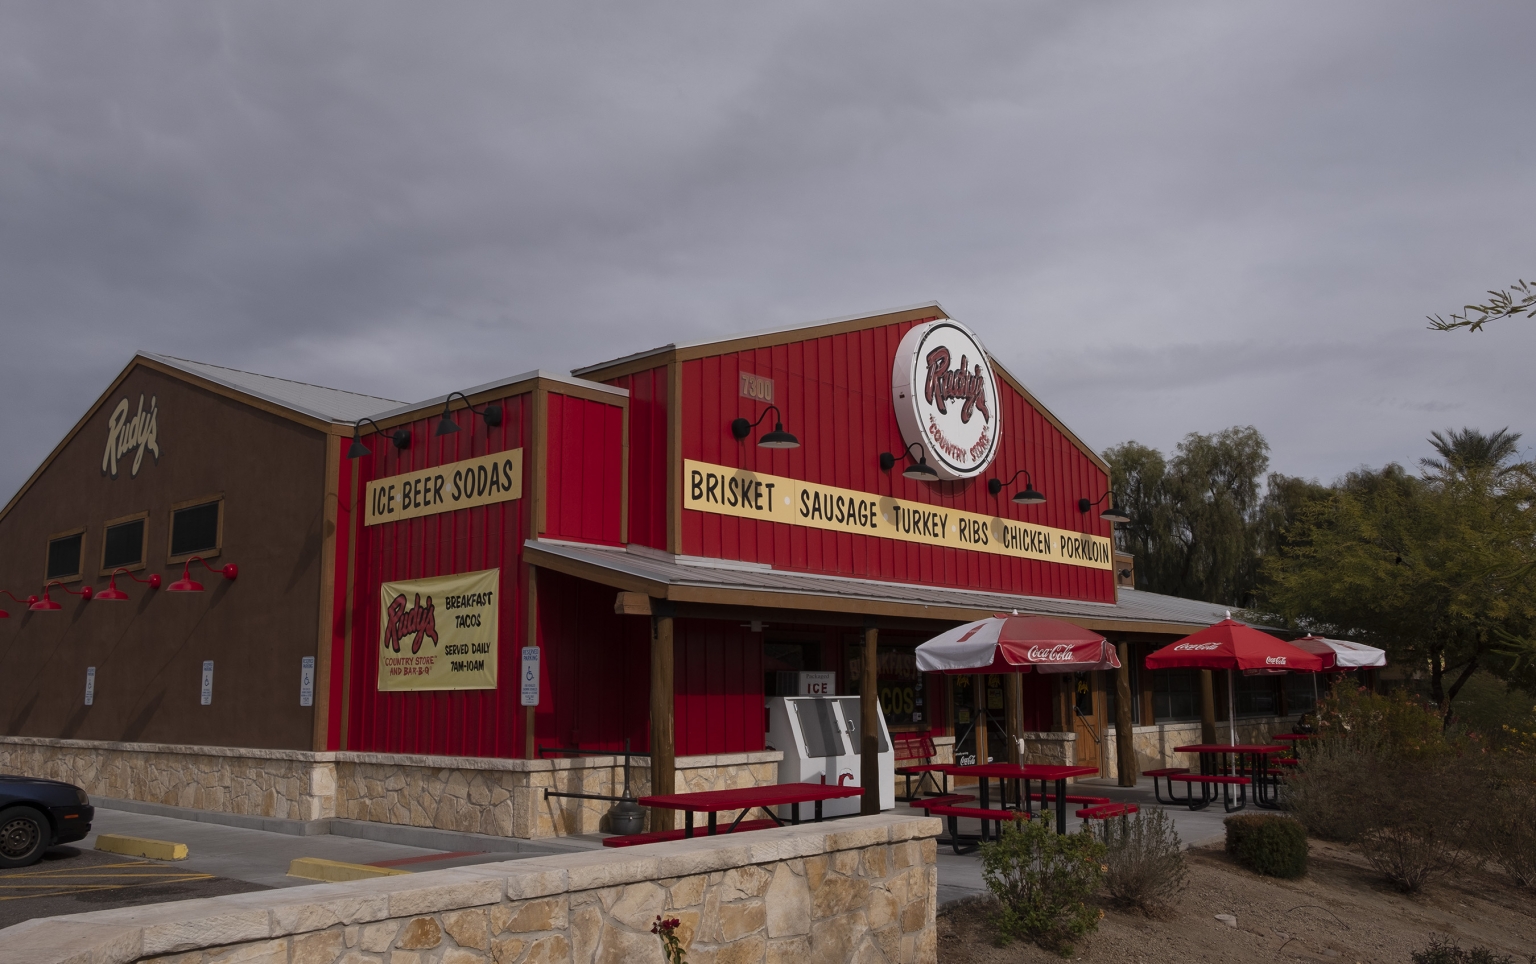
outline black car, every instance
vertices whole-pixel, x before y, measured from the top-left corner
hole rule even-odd
[[[0,774],[0,868],[22,867],[38,862],[48,847],[80,840],[89,834],[95,810],[84,790],[71,784],[50,779]]]

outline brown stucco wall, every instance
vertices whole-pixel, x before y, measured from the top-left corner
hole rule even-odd
[[[311,749],[313,709],[299,707],[300,658],[316,655],[321,579],[325,436],[315,430],[140,365],[135,368],[0,521],[0,586],[23,598],[41,591],[48,535],[85,525],[83,581],[99,590],[108,584],[100,569],[103,522],[148,509],[147,567],[137,574],[163,573],[167,587],[183,567],[166,565],[171,504],[220,493],[224,496],[223,549],[214,564],[234,562],[241,568],[237,582],[202,571],[203,594],[173,594],[119,578],[131,598],[128,602],[88,601],[54,590],[63,611],[39,614],[0,597],[11,618],[0,620],[0,733],[95,740]],[[101,471],[112,407],[125,396],[133,413],[141,393],[158,398],[158,463],[147,453],[136,477],[131,475],[131,453],[115,480]],[[199,703],[202,661],[215,660],[212,705]],[[86,670],[96,666],[94,706],[83,705]]]

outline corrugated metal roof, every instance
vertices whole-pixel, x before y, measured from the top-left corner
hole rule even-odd
[[[140,351],[141,356],[286,408],[323,420],[351,423],[362,417],[405,404],[400,401],[356,393],[169,356]]]
[[[818,596],[949,609],[1019,612],[1094,621],[1107,625],[1116,623],[1161,624],[1173,633],[1204,628],[1226,617],[1229,607],[1129,589],[1119,588],[1115,604],[968,590],[776,570],[765,565],[673,555],[642,547],[616,548],[532,538],[525,543],[527,547],[590,566],[668,586]]]
[[[372,413],[371,417],[378,419],[392,418],[399,415],[423,409],[431,409],[443,404],[450,395],[462,395],[472,397],[488,391],[538,378],[558,383],[614,395],[618,398],[627,398],[630,394],[627,389],[547,370],[537,369],[499,379],[454,392],[417,402],[396,404],[393,408]]]

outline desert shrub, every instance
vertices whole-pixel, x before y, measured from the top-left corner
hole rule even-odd
[[[1111,818],[1104,823],[1104,841],[1107,848],[1105,886],[1111,897],[1121,904],[1138,908],[1149,914],[1162,914],[1187,884],[1187,870],[1181,842],[1172,821],[1163,809],[1135,813],[1125,820]]]
[[[1480,947],[1465,951],[1454,941],[1449,938],[1434,936],[1426,948],[1412,952],[1411,957],[1413,964],[1515,964],[1514,959],[1507,955],[1496,954],[1487,948]]]
[[[1393,774],[1390,791],[1373,803],[1370,828],[1358,838],[1362,854],[1375,870],[1403,892],[1415,892],[1433,880],[1455,872],[1481,859],[1490,812],[1488,807],[1487,766],[1483,757],[1467,756],[1405,764]]]
[[[1443,720],[1427,703],[1405,690],[1396,690],[1386,696],[1361,688],[1339,686],[1321,701],[1317,708],[1316,732],[1323,740],[1343,739],[1359,745],[1385,750],[1393,755],[1415,758],[1440,756],[1452,750],[1445,734]]]
[[[1536,757],[1504,753],[1490,763],[1490,773],[1487,780],[1488,791],[1479,813],[1474,819],[1475,837],[1482,845],[1482,857],[1493,860],[1515,886],[1536,890],[1536,797]]]
[[[1357,739],[1326,738],[1313,741],[1301,753],[1301,764],[1287,779],[1285,802],[1290,814],[1301,822],[1309,834],[1321,839],[1352,844],[1371,829],[1375,803],[1394,791],[1393,765],[1387,750],[1377,742]]]
[[[1303,876],[1307,869],[1308,847],[1305,827],[1299,822],[1286,816],[1268,814],[1240,814],[1226,818],[1226,850],[1242,865],[1262,875],[1293,879]]]
[[[1003,907],[996,924],[1004,940],[1029,939],[1044,949],[1065,955],[1071,952],[1074,941],[1095,929],[1103,912],[1086,903],[1100,888],[1104,874],[1105,845],[1085,828],[1073,834],[1056,834],[1052,812],[1046,811],[1033,820],[1017,820],[1003,826],[1000,840],[981,846],[983,878]]]

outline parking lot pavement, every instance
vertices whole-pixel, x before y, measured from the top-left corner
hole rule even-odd
[[[484,852],[485,843],[468,834],[437,834],[446,846],[436,849],[380,840],[330,834],[304,836],[227,826],[172,817],[97,808],[91,835],[80,846],[94,847],[96,834],[110,833],[187,843],[190,855],[175,866],[223,878],[269,887],[301,886],[315,882],[286,875],[293,858],[313,857],[358,864],[375,864],[415,872],[534,856],[555,851],[530,849],[522,853]]]
[[[0,929],[34,918],[74,914],[140,904],[216,896],[265,889],[261,884],[221,878],[186,867],[183,862],[164,862],[120,856],[72,846],[51,847],[41,862],[25,868],[0,870]]]

